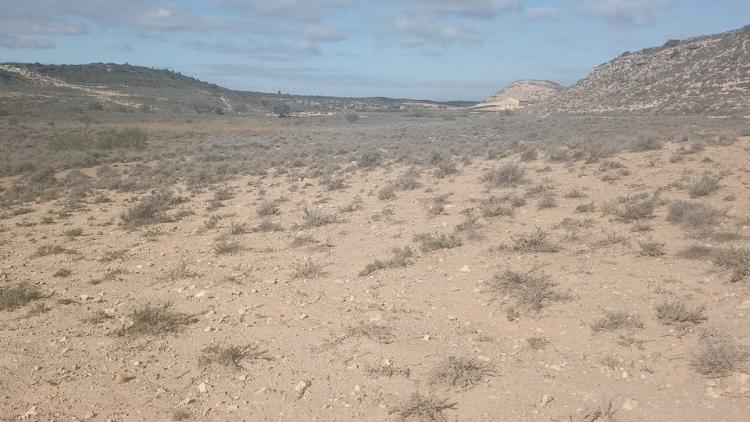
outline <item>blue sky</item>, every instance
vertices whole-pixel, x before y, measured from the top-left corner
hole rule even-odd
[[[349,96],[380,96],[450,100],[480,100],[516,79],[549,79],[567,86],[584,77],[594,67],[626,51],[659,45],[671,38],[683,38],[735,29],[750,24],[750,0],[735,0],[311,0],[0,0],[0,61],[58,63],[116,62],[167,68],[235,89],[303,94]]]

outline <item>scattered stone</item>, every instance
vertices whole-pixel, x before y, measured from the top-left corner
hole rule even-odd
[[[629,398],[623,403],[622,407],[624,410],[631,411],[637,408],[639,404],[637,400],[631,399]]]
[[[553,400],[553,397],[548,394],[544,394],[540,403],[543,408]]]
[[[208,387],[206,383],[204,382],[203,382],[196,387],[199,393],[205,393],[208,391]]]
[[[124,384],[129,382],[136,378],[136,377],[131,375],[125,374],[119,374],[116,378],[116,382],[119,384]]]
[[[470,272],[470,269],[468,265],[464,265],[460,270],[460,272],[462,272],[466,273]]]
[[[302,380],[304,381],[299,381],[294,388],[294,389],[297,394],[297,399],[301,399],[303,397],[307,390],[310,386],[310,382],[306,381]]]

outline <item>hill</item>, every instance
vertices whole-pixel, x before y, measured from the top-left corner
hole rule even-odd
[[[560,85],[551,81],[537,80],[520,80],[510,84],[497,93],[491,96],[473,108],[488,111],[514,110],[526,107],[537,103],[547,98],[556,94],[564,88]]]
[[[79,65],[57,65],[18,63],[2,63],[0,67],[0,98],[4,99],[3,104],[4,114],[15,114],[32,115],[48,113],[82,112],[88,110],[165,112],[228,113],[268,113],[275,104],[281,102],[288,104],[296,111],[378,110],[385,111],[422,106],[433,108],[462,107],[473,104],[464,102],[438,102],[408,99],[394,99],[382,97],[354,98],[323,96],[308,96],[232,90],[166,69],[156,69],[126,64],[98,63]]]
[[[747,114],[750,110],[750,25],[743,29],[683,40],[670,40],[661,47],[645,49],[637,52],[627,52],[609,62],[596,67],[589,76],[557,94],[548,98],[534,108],[539,111],[558,112],[656,111],[722,114]]]

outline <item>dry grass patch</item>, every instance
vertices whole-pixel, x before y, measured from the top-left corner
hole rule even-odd
[[[608,201],[603,208],[606,213],[613,215],[616,219],[624,222],[628,222],[645,219],[649,219],[654,217],[654,212],[658,203],[658,193],[650,194],[644,192],[642,193],[618,197],[614,200]]]
[[[697,347],[693,352],[691,363],[692,367],[700,374],[712,377],[721,377],[729,375],[732,372],[742,370],[750,358],[750,352],[748,348],[738,343],[729,337],[715,332],[706,332],[702,334]]]
[[[167,215],[167,211],[177,204],[184,202],[182,198],[176,196],[172,193],[167,191],[162,191],[151,195],[142,199],[134,205],[122,212],[120,216],[123,226],[130,229],[136,228],[147,225],[174,221]]]
[[[480,382],[488,378],[497,376],[496,372],[492,366],[475,358],[450,356],[430,371],[430,383],[442,385],[450,387],[467,389],[475,386]]]
[[[294,264],[293,276],[294,279],[314,279],[319,277],[325,274],[324,270],[322,265],[310,259],[307,259],[301,263]]]
[[[378,259],[373,262],[368,264],[364,270],[359,273],[360,276],[366,276],[376,271],[383,269],[400,268],[408,266],[411,262],[414,255],[414,252],[409,246],[402,248],[396,247],[392,249],[392,257],[385,260]]]
[[[655,308],[657,318],[663,325],[676,325],[697,324],[701,323],[707,319],[704,313],[705,307],[690,308],[684,299],[672,300],[669,299],[656,304]]]
[[[750,248],[722,248],[714,250],[713,262],[717,265],[723,268],[728,269],[733,271],[731,278],[731,282],[738,282],[750,276]]]
[[[720,189],[719,182],[720,178],[709,173],[704,173],[700,178],[696,180],[688,186],[688,192],[690,197],[694,198],[698,197],[707,196],[716,191]]]
[[[420,250],[424,252],[430,252],[443,249],[449,249],[462,246],[463,242],[455,233],[440,233],[436,232],[434,233],[429,233],[415,234],[413,238],[414,241],[420,243]]]
[[[537,228],[530,232],[513,235],[511,239],[512,241],[512,250],[520,252],[529,252],[552,253],[559,252],[561,248],[559,245],[549,242],[548,238],[549,236],[547,232],[540,228]]]
[[[667,221],[678,224],[694,236],[708,236],[712,234],[720,223],[724,213],[712,207],[700,203],[685,201],[675,201],[669,205],[668,210]]]
[[[119,331],[122,334],[139,335],[155,335],[176,332],[195,321],[194,316],[180,312],[175,311],[170,309],[170,304],[155,305],[147,304],[133,310],[128,316],[132,321],[131,325]]]
[[[486,183],[490,187],[503,187],[516,186],[524,181],[525,169],[517,163],[507,163],[507,164],[495,167],[488,170],[481,176],[481,180]]]
[[[543,273],[525,272],[519,272],[507,270],[505,272],[495,275],[486,285],[485,291],[494,295],[504,294],[509,296],[516,300],[517,304],[538,313],[546,303],[568,299],[568,296],[556,290],[556,284],[551,280],[549,276]]]
[[[393,331],[390,327],[373,323],[361,322],[356,325],[348,328],[343,336],[335,343],[339,343],[349,338],[367,338],[382,344],[389,344],[393,342],[395,338]]]
[[[216,241],[214,245],[214,252],[218,255],[224,255],[235,254],[241,250],[241,246],[239,241],[235,239],[232,239],[227,236],[220,236]]]
[[[514,208],[506,199],[494,196],[489,196],[491,197],[479,201],[479,209],[483,217],[510,216],[514,216]]]
[[[241,362],[246,359],[254,359],[267,358],[267,352],[258,348],[259,347],[254,345],[246,346],[232,346],[210,345],[202,350],[198,360],[199,365],[204,366],[219,365],[236,369],[240,367]]]
[[[263,217],[277,215],[281,212],[278,207],[274,201],[264,200],[258,204],[256,208],[256,212],[259,217]]]
[[[273,221],[270,217],[263,217],[259,223],[254,229],[254,231],[259,232],[279,232],[284,230],[282,225]]]
[[[640,249],[640,256],[658,257],[666,255],[664,249],[665,247],[665,243],[656,241],[643,241],[639,242]]]
[[[604,331],[614,331],[626,329],[639,329],[644,327],[643,323],[638,315],[633,313],[629,313],[622,311],[606,311],[604,315],[591,324],[591,328],[594,333],[598,333]]]
[[[545,348],[550,343],[549,340],[544,337],[540,336],[533,336],[526,339],[527,345],[532,349],[537,350],[541,350]]]
[[[414,419],[429,422],[448,422],[448,418],[442,413],[446,410],[456,410],[456,403],[445,399],[425,396],[417,392],[415,392],[405,401],[393,407],[389,408],[389,414],[395,415],[404,420],[409,419]]]
[[[22,282],[4,286],[0,286],[0,311],[7,310],[13,310],[23,306],[33,301],[38,300],[44,297],[41,290],[27,282]]]
[[[319,227],[330,224],[338,223],[342,221],[339,217],[335,216],[336,215],[327,214],[317,209],[306,208],[303,211],[303,221],[301,227],[304,228],[308,228]]]

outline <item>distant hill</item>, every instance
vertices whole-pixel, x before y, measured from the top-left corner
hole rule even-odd
[[[488,111],[514,110],[530,106],[558,93],[563,87],[555,82],[540,80],[522,80],[511,83],[499,92],[491,96],[481,103],[478,104],[472,108]]]
[[[16,114],[26,114],[78,112],[99,110],[159,112],[188,112],[225,114],[268,113],[274,104],[281,102],[288,104],[296,111],[315,111],[324,112],[350,110],[369,110],[392,111],[418,106],[434,108],[461,107],[472,105],[468,102],[440,102],[406,99],[393,99],[381,97],[363,98],[348,98],[321,96],[305,96],[232,90],[169,70],[150,68],[125,64],[99,63],[80,65],[53,65],[22,63],[2,63],[0,67],[0,96],[5,114],[12,110]]]
[[[690,113],[733,114],[750,114],[750,25],[743,29],[683,40],[671,40],[660,47],[625,53],[619,57],[594,69],[590,75],[573,86],[547,98],[532,108],[537,111],[560,112],[655,111]]]

